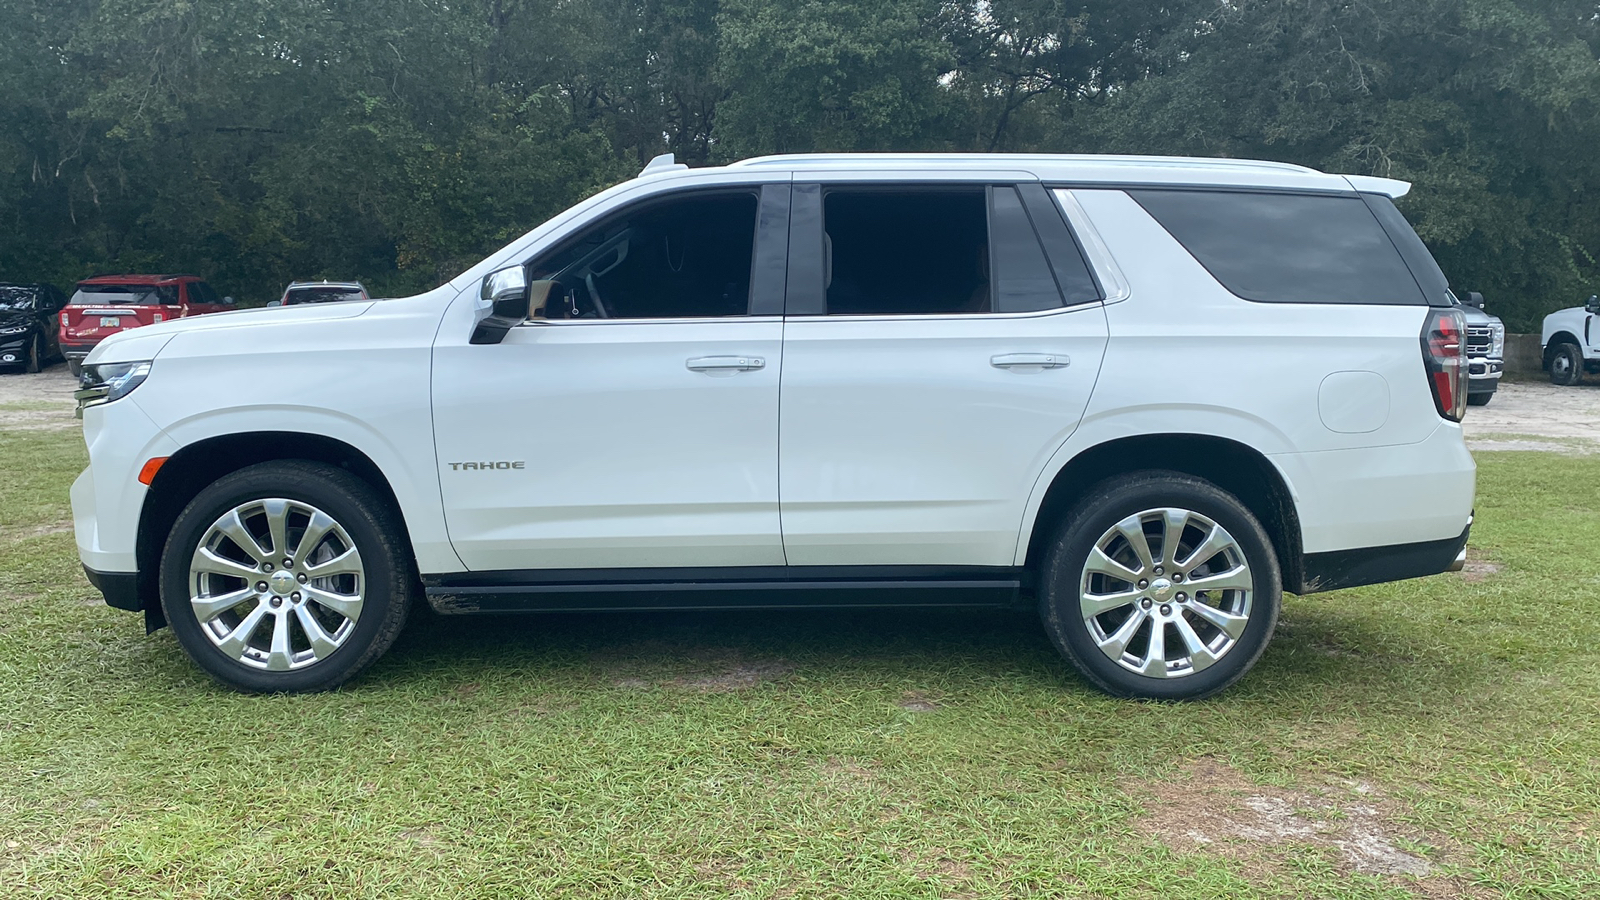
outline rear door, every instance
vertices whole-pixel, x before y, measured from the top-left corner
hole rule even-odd
[[[221,300],[211,286],[203,281],[184,282],[184,307],[182,315],[195,315],[223,311],[228,308]]]
[[[1012,566],[1026,501],[1044,465],[1077,426],[1092,390],[1108,336],[1101,295],[1058,208],[1039,184],[881,185],[795,185],[779,443],[784,550],[790,565]]]

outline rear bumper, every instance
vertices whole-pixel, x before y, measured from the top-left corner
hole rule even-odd
[[[1458,423],[1442,421],[1428,439],[1412,444],[1271,455],[1293,494],[1301,527],[1303,553],[1307,556],[1372,548],[1454,540],[1469,523],[1474,503],[1475,465]]]
[[[94,348],[98,342],[86,343],[71,343],[63,341],[59,345],[63,356],[69,360],[83,360]]]
[[[1432,541],[1308,554],[1303,557],[1301,586],[1288,586],[1295,593],[1300,595],[1427,576],[1461,569],[1471,526],[1471,521],[1458,537]]]

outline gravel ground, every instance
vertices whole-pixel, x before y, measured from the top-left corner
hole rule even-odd
[[[1573,387],[1560,387],[1540,382],[1514,382],[1502,384],[1488,407],[1469,407],[1464,425],[1470,448],[1477,450],[1531,450],[1581,454],[1600,453],[1600,384],[1591,378],[1588,383]],[[57,429],[78,427],[72,415],[76,384],[65,365],[58,364],[38,375],[0,375],[0,426],[9,429]]]
[[[9,430],[49,430],[76,429],[79,421],[73,416],[75,405],[73,394],[78,385],[66,365],[58,363],[39,374],[0,374],[0,427]]]
[[[1561,388],[1545,382],[1504,382],[1486,407],[1469,407],[1464,422],[1469,447],[1475,450],[1532,450],[1584,454],[1600,452],[1600,384],[1592,377],[1582,385]]]

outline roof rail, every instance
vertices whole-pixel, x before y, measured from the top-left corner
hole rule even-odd
[[[685,170],[689,168],[686,164],[676,163],[674,153],[665,153],[653,157],[640,173],[638,177],[660,172],[678,170]]]
[[[1081,163],[1099,165],[1128,165],[1236,169],[1265,169],[1320,174],[1317,170],[1295,164],[1272,161],[1240,159],[1135,155],[968,153],[860,153],[834,154],[821,153],[817,154],[785,154],[757,157],[730,163],[728,167],[752,167],[803,164],[835,164],[857,162],[974,162],[1059,164],[1064,163]]]

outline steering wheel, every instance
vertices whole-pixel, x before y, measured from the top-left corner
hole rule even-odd
[[[595,275],[592,271],[585,274],[584,279],[592,305],[598,318],[606,318],[610,317],[596,285]]]

